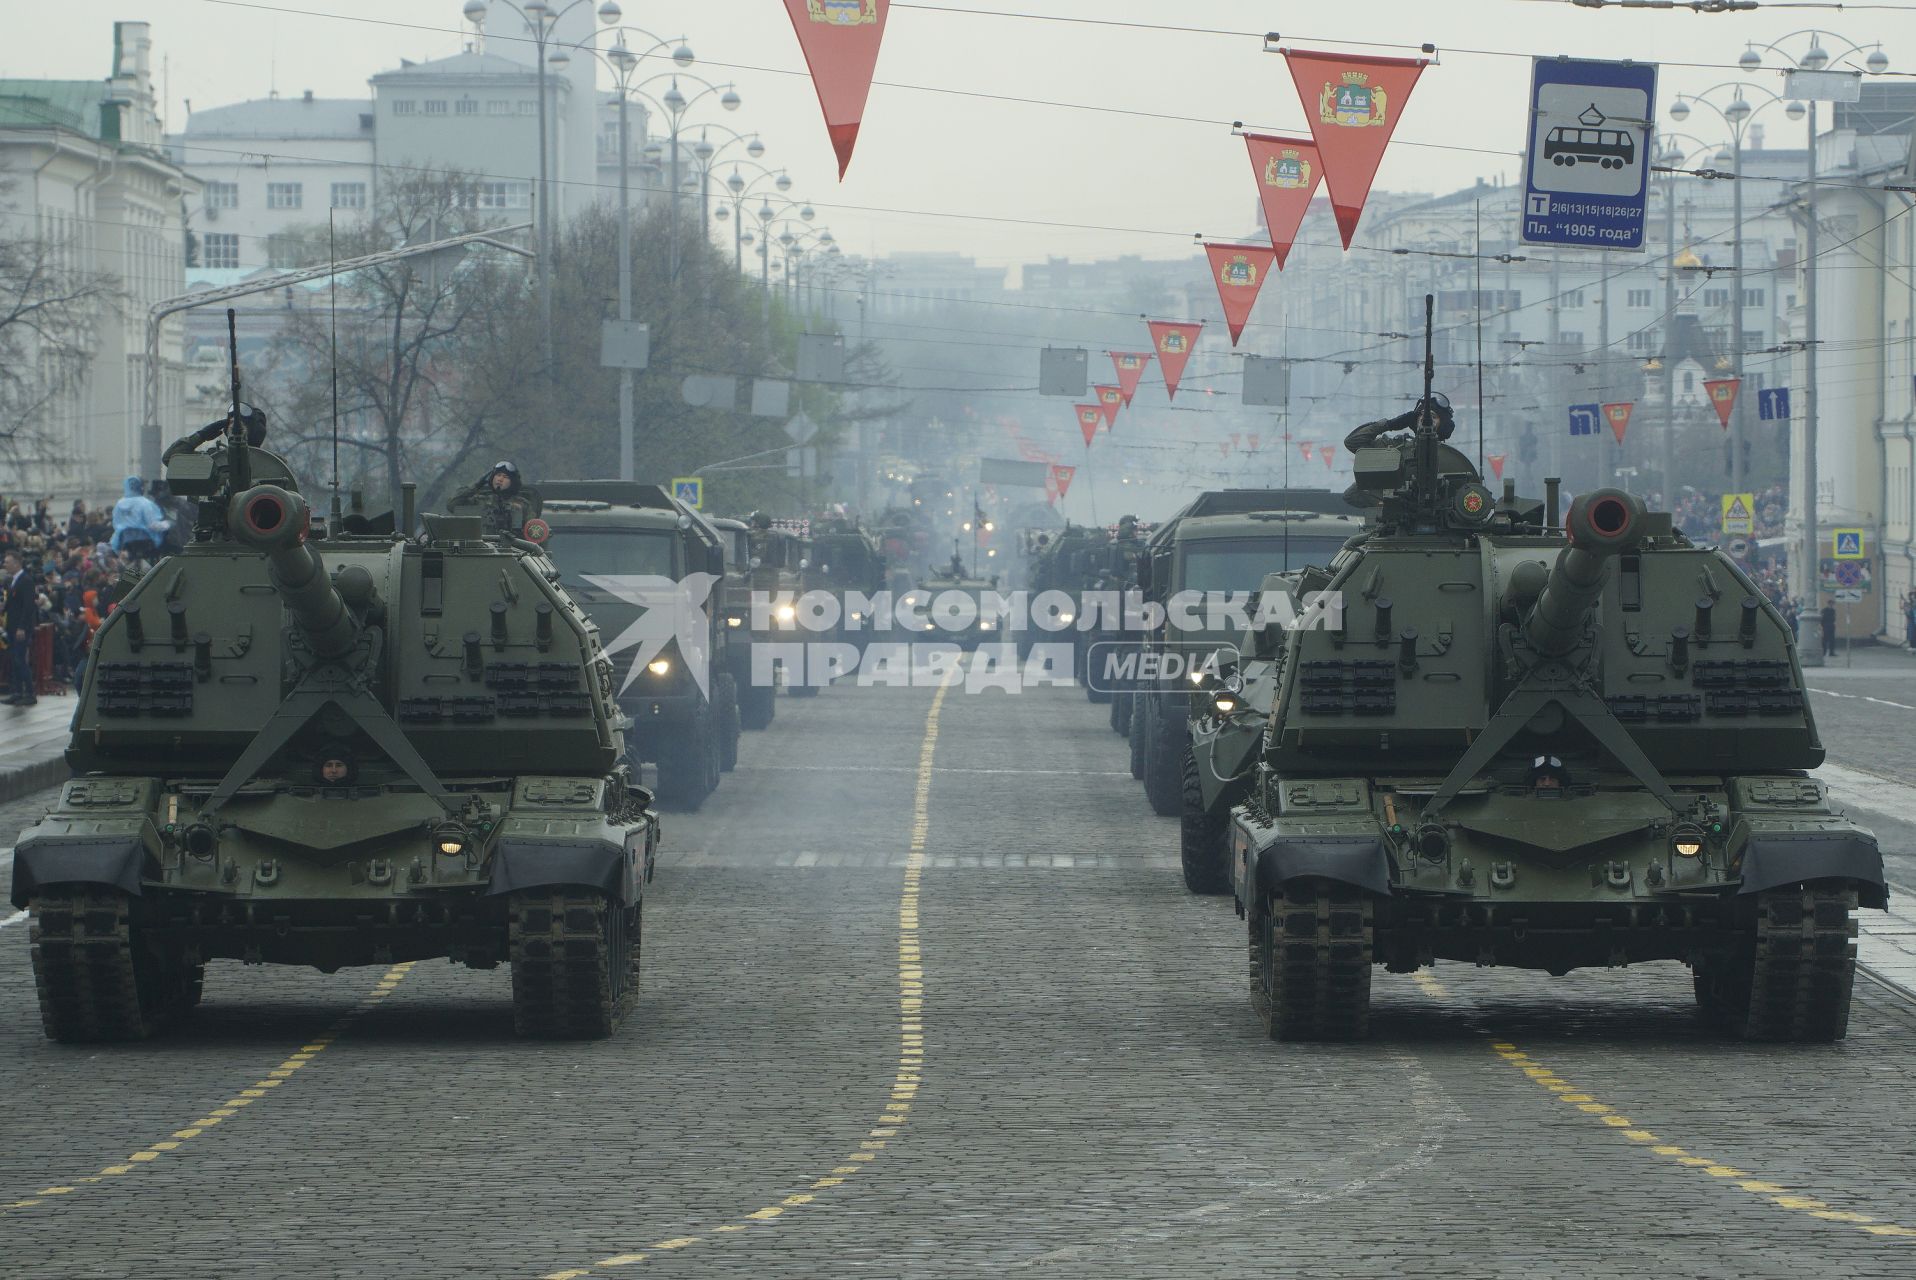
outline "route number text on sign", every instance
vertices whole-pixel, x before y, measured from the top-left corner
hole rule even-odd
[[[1626,250],[1644,249],[1649,166],[1651,158],[1650,127],[1655,100],[1656,64],[1559,58],[1535,58],[1529,110],[1524,203],[1520,220],[1520,239],[1524,244]]]

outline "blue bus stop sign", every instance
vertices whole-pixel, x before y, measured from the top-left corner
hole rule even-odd
[[[1529,245],[1641,251],[1645,246],[1648,180],[1651,152],[1650,126],[1655,104],[1656,64],[1560,58],[1534,59],[1520,241]]]

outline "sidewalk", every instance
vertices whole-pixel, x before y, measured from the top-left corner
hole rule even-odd
[[[0,804],[63,781],[70,774],[63,755],[69,737],[69,724],[78,701],[74,694],[42,696],[33,707],[0,706]]]

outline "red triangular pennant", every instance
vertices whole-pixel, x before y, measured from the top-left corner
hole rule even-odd
[[[1178,384],[1202,327],[1201,323],[1146,321],[1163,374],[1169,398],[1174,399]]]
[[[1237,343],[1277,253],[1270,247],[1206,243],[1205,247],[1233,346]]]
[[[1321,455],[1328,471],[1334,469],[1334,456],[1336,452],[1336,445],[1327,445],[1321,446]]]
[[[1622,445],[1634,406],[1633,401],[1602,404],[1602,410],[1613,431],[1618,444]]]
[[[1129,407],[1145,368],[1153,358],[1150,353],[1124,352],[1110,352],[1116,369],[1124,405]]]
[[[1099,384],[1092,387],[1098,396],[1099,404],[1103,412],[1105,429],[1110,430],[1114,428],[1118,413],[1124,402],[1121,386],[1108,384]]]
[[[1719,418],[1722,427],[1727,430],[1740,387],[1740,380],[1735,378],[1723,379],[1705,380],[1703,385]]]
[[[806,58],[838,161],[841,181],[849,164],[872,81],[888,14],[890,0],[784,0]]]
[[[1249,452],[1258,452],[1260,445],[1260,435],[1256,433],[1247,433],[1246,438]]]
[[[1302,442],[1300,445],[1303,460],[1307,462],[1313,457],[1313,452],[1314,446],[1312,442]]]
[[[1495,479],[1502,480],[1507,455],[1501,454],[1488,455],[1488,461]]]
[[[1087,447],[1089,446],[1102,425],[1103,415],[1101,407],[1094,403],[1081,403],[1074,406],[1078,421]]]
[[[1367,57],[1286,49],[1285,54],[1316,143],[1343,245],[1348,250],[1377,170],[1409,95],[1427,61],[1422,59]]]
[[[1075,475],[1075,466],[1054,464],[1050,469],[1049,476],[1059,498],[1063,498],[1068,493],[1068,489]]]
[[[1315,144],[1312,140],[1245,133],[1245,137],[1268,232],[1279,268],[1283,267],[1310,202],[1321,180],[1321,161]]]

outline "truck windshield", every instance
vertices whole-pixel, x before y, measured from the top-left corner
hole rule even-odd
[[[1182,590],[1247,592],[1257,590],[1268,573],[1292,570],[1312,565],[1327,565],[1343,545],[1343,539],[1292,535],[1288,542],[1282,537],[1195,540],[1183,546],[1179,585]]]
[[[675,550],[678,540],[668,531],[607,528],[554,528],[545,546],[546,553],[560,570],[563,582],[570,588],[587,586],[585,577],[646,575],[678,579]]]

